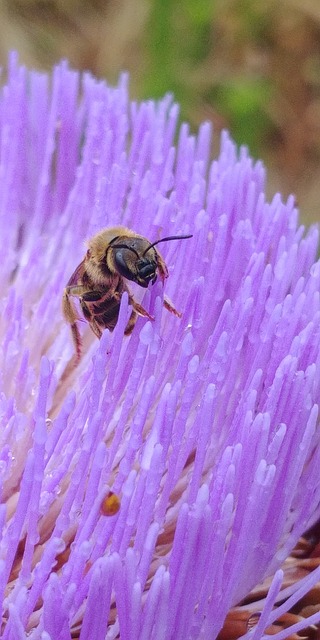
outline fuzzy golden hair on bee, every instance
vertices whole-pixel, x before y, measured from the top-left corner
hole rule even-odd
[[[158,243],[191,238],[191,235],[168,236],[153,242],[126,227],[119,226],[103,229],[87,242],[88,249],[84,258],[75,270],[68,282],[64,291],[62,305],[64,317],[70,325],[78,362],[81,358],[82,350],[81,337],[77,322],[80,318],[74,303],[74,298],[78,298],[84,319],[88,322],[94,334],[100,338],[104,329],[114,330],[118,319],[122,294],[127,292],[132,310],[124,335],[130,335],[135,325],[138,316],[147,317],[151,322],[154,318],[135,300],[128,287],[128,282],[134,282],[143,288],[155,283],[158,277],[164,282],[168,275],[168,270],[165,262],[157,248]],[[182,317],[170,301],[165,298],[164,305],[166,309],[178,317]]]

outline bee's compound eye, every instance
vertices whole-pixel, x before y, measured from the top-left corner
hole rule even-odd
[[[115,263],[119,274],[123,277],[130,280],[134,280],[135,278],[134,274],[133,274],[131,269],[128,266],[125,259],[124,258],[123,252],[120,248],[119,250],[115,252],[114,257]]]

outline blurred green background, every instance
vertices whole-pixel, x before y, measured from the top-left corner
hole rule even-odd
[[[293,191],[305,222],[320,219],[320,0],[195,0],[0,0],[0,63],[5,66],[8,49],[16,48],[23,63],[47,70],[55,62],[66,56],[74,67],[89,70],[113,83],[123,69],[129,70],[131,75],[131,94],[133,98],[159,97],[170,90],[181,105],[181,118],[189,121],[195,130],[202,120],[211,120],[217,132],[226,126],[237,143],[245,143],[254,157],[263,159],[268,169],[268,196],[279,190],[286,196]]]

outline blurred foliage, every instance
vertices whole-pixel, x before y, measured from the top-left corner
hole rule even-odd
[[[210,119],[218,131],[225,127],[229,128],[235,140],[248,145],[252,154],[265,160],[271,176],[271,191],[278,188],[285,194],[293,191],[298,194],[298,202],[315,217],[319,217],[320,180],[320,1],[274,0],[13,0],[12,0],[3,0],[0,4],[0,47],[1,63],[5,64],[8,49],[17,48],[24,63],[46,69],[62,57],[67,57],[75,68],[87,69],[114,82],[122,69],[129,69],[131,76],[131,90],[134,97],[159,97],[170,90],[181,105],[181,114],[195,129],[203,119]]]
[[[194,2],[190,0],[156,0],[152,5],[145,43],[148,62],[142,85],[145,95],[160,95],[168,88],[173,91],[182,106],[183,113],[192,121],[199,122],[207,112],[212,119],[229,127],[237,141],[248,143],[254,155],[264,155],[276,145],[279,153],[287,155],[289,174],[296,174],[303,164],[309,151],[319,156],[319,129],[310,136],[310,107],[319,109],[320,59],[320,4],[314,0],[315,16],[310,16],[305,8],[296,7],[294,2],[246,0],[241,2],[217,0]],[[296,133],[301,139],[296,143],[291,139]],[[295,157],[289,158],[294,146]]]

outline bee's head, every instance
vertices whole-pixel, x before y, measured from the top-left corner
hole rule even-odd
[[[124,243],[121,238],[119,243],[115,242],[110,245],[113,252],[114,263],[117,271],[121,276],[140,285],[142,287],[147,288],[150,282],[154,284],[157,278],[158,255],[156,250],[152,247],[150,250],[150,242],[146,239],[142,237],[129,237]]]
[[[155,248],[155,245],[161,242],[177,239],[187,238],[192,236],[175,236],[163,238],[151,244],[147,239],[142,236],[125,237],[115,237],[110,243],[109,247],[112,251],[116,270],[122,277],[135,282],[146,289],[150,282],[154,284],[157,278],[157,270],[161,256]]]

